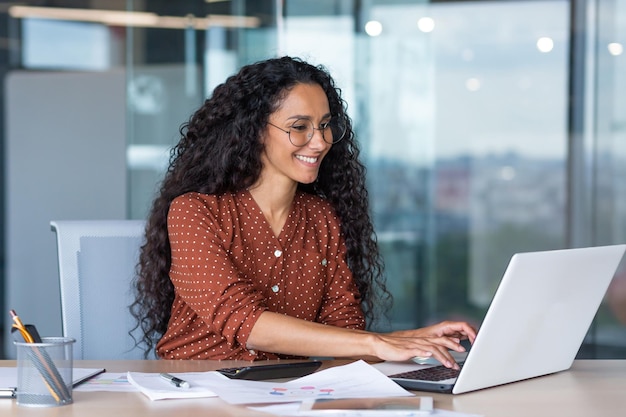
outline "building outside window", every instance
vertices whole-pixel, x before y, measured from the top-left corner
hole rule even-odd
[[[54,218],[144,218],[166,167],[170,149],[179,139],[178,129],[218,84],[244,64],[287,53],[329,68],[346,98],[367,169],[373,219],[386,264],[388,286],[396,300],[387,320],[376,324],[380,330],[416,327],[444,319],[460,319],[480,323],[511,256],[517,252],[624,243],[626,239],[626,137],[625,0],[467,1],[390,0],[184,1],[131,0],[108,2],[0,2],[0,12],[7,25],[0,32],[4,124],[0,136],[4,144],[4,308],[28,309],[23,287],[38,284],[46,295],[57,290],[54,240],[47,225]],[[579,355],[583,357],[626,357],[626,273],[619,270]],[[35,295],[35,312],[46,334],[60,333],[60,313],[45,295]],[[100,173],[86,162],[83,171],[75,172],[79,160],[103,162]],[[41,253],[37,264],[29,263],[27,253]],[[66,174],[54,172],[55,166],[67,166]],[[112,155],[107,163],[97,155]]]

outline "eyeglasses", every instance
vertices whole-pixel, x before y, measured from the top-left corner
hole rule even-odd
[[[319,130],[321,132],[323,140],[330,145],[335,144],[342,140],[347,129],[347,126],[343,118],[335,118],[321,123],[317,129],[311,120],[307,119],[296,119],[289,130],[283,129],[268,121],[268,124],[288,134],[290,142],[295,146],[302,147],[309,143],[314,136],[315,130]]]

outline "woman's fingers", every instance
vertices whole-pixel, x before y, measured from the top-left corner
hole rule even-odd
[[[459,344],[460,340],[457,338],[444,336],[440,337],[411,337],[392,335],[379,335],[382,343],[380,347],[380,351],[377,355],[381,360],[401,361],[411,359],[418,356],[423,357],[433,357],[447,367],[454,368],[459,368],[450,351],[464,352],[465,348]]]
[[[445,321],[434,325],[419,329],[398,331],[386,334],[379,334],[381,343],[377,355],[380,359],[401,361],[410,359],[417,356],[426,357],[432,357],[440,362],[445,366],[451,368],[460,369],[451,352],[465,352],[466,350],[459,342],[466,339],[473,343],[476,336],[476,328],[465,322]]]
[[[468,339],[472,344],[476,336],[476,329],[468,323],[464,322],[445,321],[424,328],[408,330],[397,331],[389,334],[401,337],[417,337],[421,338],[430,337],[444,337],[442,336],[452,337],[461,340]]]
[[[462,346],[449,340],[445,340],[448,338],[438,338],[432,341],[433,345],[433,357],[441,362],[445,366],[449,368],[459,369],[459,367],[451,353],[451,351],[461,352],[465,352],[465,348]]]
[[[440,337],[444,336],[453,337],[461,339],[468,339],[472,344],[476,336],[476,331],[474,327],[465,322],[457,322],[446,321],[424,328],[425,332],[424,333],[431,336]]]

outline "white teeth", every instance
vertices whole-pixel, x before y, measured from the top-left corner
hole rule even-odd
[[[317,160],[317,158],[303,156],[299,155],[296,155],[296,158],[305,162],[310,163],[315,163]]]

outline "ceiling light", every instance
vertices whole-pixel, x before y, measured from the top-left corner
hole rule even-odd
[[[17,6],[10,6],[9,15],[15,18],[32,18],[77,21],[101,23],[110,26],[154,27],[159,28],[183,29],[191,27],[201,30],[213,27],[248,28],[254,28],[260,26],[260,19],[255,17],[222,15],[208,15],[204,17],[186,16],[182,17],[172,16],[160,16],[154,13],[126,11],[60,8]]]

